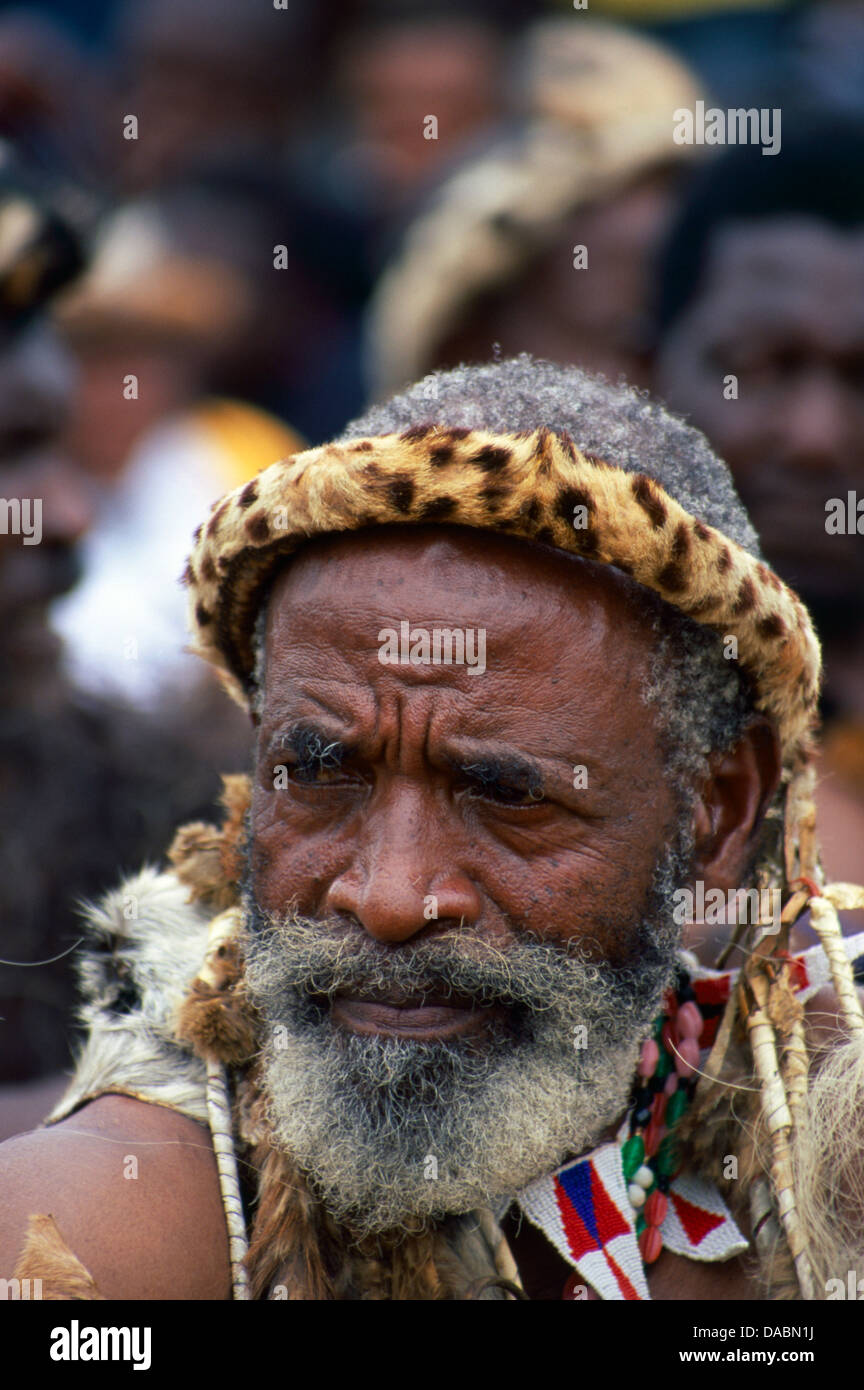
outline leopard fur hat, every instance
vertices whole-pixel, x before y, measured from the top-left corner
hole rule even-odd
[[[396,433],[318,446],[274,464],[215,503],[208,521],[199,527],[185,573],[194,650],[217,667],[232,697],[248,709],[255,694],[254,626],[265,590],[285,558],[311,537],[375,526],[440,523],[492,530],[548,545],[617,568],[696,621],[736,640],[739,662],[752,681],[757,707],[777,723],[787,777],[810,762],[820,681],[820,650],[808,613],[795,593],[759,558],[687,510],[649,475],[624,471],[609,460],[582,453],[567,433],[540,429],[509,434],[425,424]]]

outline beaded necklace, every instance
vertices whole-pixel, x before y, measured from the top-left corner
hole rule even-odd
[[[670,1182],[681,1172],[682,1160],[674,1130],[691,1102],[700,1055],[700,1041],[706,1024],[687,973],[679,966],[675,987],[667,993],[665,1012],[653,1021],[652,1034],[642,1044],[629,1114],[629,1137],[622,1143],[622,1163],[630,1203],[636,1214],[635,1229],[644,1266],[654,1264],[664,1246],[660,1228],[668,1215]]]
[[[641,1049],[629,1109],[617,1137],[532,1183],[518,1194],[517,1205],[573,1269],[561,1297],[582,1298],[588,1284],[605,1300],[651,1300],[645,1273],[664,1248],[690,1259],[708,1262],[727,1260],[749,1248],[718,1190],[698,1174],[682,1168],[675,1131],[692,1098],[701,1055],[711,1046],[738,971],[705,968],[693,956],[682,952],[677,980]],[[819,946],[788,958],[797,997],[803,1004],[830,980],[829,964]],[[864,980],[864,935],[843,938],[842,945],[857,980]]]
[[[711,1045],[729,990],[732,973],[705,972],[707,978],[692,978],[680,965],[674,987],[668,991],[662,1012],[642,1046],[628,1111],[616,1138],[533,1183],[519,1194],[518,1205],[576,1272],[568,1278],[561,1297],[568,1300],[585,1296],[585,1285],[591,1285],[603,1299],[651,1300],[645,1273],[664,1247],[689,1258],[710,1261],[728,1259],[748,1248],[718,1190],[697,1175],[684,1171],[674,1132],[692,1097],[701,1049]]]

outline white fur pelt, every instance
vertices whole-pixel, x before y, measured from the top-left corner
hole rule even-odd
[[[189,889],[172,874],[146,867],[87,908],[85,918],[88,943],[79,958],[78,970],[83,1000],[78,1013],[88,1035],[65,1094],[48,1117],[48,1124],[65,1117],[87,1100],[111,1091],[133,1094],[147,1100],[169,1106],[206,1125],[206,1064],[174,1036],[177,1012],[204,959],[210,915],[189,902]]]

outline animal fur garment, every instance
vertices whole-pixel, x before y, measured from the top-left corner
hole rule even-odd
[[[119,1092],[169,1106],[206,1125],[206,1066],[189,1045],[181,1045],[174,1034],[180,1009],[205,958],[211,914],[201,905],[190,901],[189,888],[174,875],[146,868],[107,894],[86,916],[90,946],[79,959],[79,973],[84,999],[78,1015],[87,1028],[87,1039],[70,1085],[48,1120],[62,1119],[87,1100],[106,1093]]]
[[[235,905],[213,919],[202,904],[218,893],[219,864],[230,862],[229,848],[236,834],[230,811],[227,827],[188,826],[179,833],[172,851],[178,871],[160,874],[150,868],[128,880],[87,913],[90,944],[78,965],[86,998],[80,1013],[90,1033],[68,1089],[47,1122],[57,1122],[98,1094],[120,1093],[169,1107],[207,1124],[206,1055],[233,1063],[237,1095],[235,1135],[255,1175],[249,1272],[255,1298],[447,1299],[468,1297],[505,1298],[499,1281],[513,1276],[501,1268],[500,1234],[488,1211],[450,1221],[442,1229],[408,1238],[387,1249],[370,1240],[358,1245],[332,1222],[289,1159],[274,1146],[253,1063],[256,1021],[242,997],[242,919]],[[62,1270],[55,1259],[65,1248],[43,1224],[51,1218],[33,1215],[23,1258],[32,1277],[66,1277],[52,1297],[95,1298],[101,1297],[73,1254]],[[241,804],[246,779],[233,778],[225,800],[235,812]],[[222,880],[221,895],[231,895]]]
[[[740,663],[754,683],[758,707],[777,721],[787,771],[798,771],[810,754],[819,688],[820,651],[808,614],[798,598],[771,569],[713,527],[692,516],[654,480],[581,453],[569,436],[542,429],[515,435],[428,425],[389,435],[326,445],[278,462],[215,504],[208,522],[200,528],[183,578],[189,589],[189,620],[196,650],[221,670],[230,691],[245,706],[253,692],[255,611],[277,564],[311,536],[391,524],[449,523],[492,530],[544,543],[590,560],[615,566],[693,619],[737,640]]]

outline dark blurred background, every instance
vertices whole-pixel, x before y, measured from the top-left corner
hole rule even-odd
[[[861,880],[864,810],[864,0],[799,4],[696,0],[590,0],[590,9],[568,3],[281,0],[47,0],[0,11],[0,727],[0,1134],[38,1122],[57,1093],[75,1041],[73,966],[81,926],[76,907],[145,862],[160,862],[178,822],[214,816],[221,774],[247,766],[248,729],[206,670],[186,653],[181,571],[192,532],[214,498],[278,458],[331,437],[370,400],[445,365],[528,351],[650,388],[704,431],[729,464],[773,563],[811,605],[824,645],[827,672],[819,799],[825,863],[834,878]],[[755,107],[781,136],[777,154],[757,145],[677,144],[675,111]],[[25,499],[41,499],[41,540],[27,545],[11,523]],[[826,506],[843,498],[852,527],[826,530]]]

